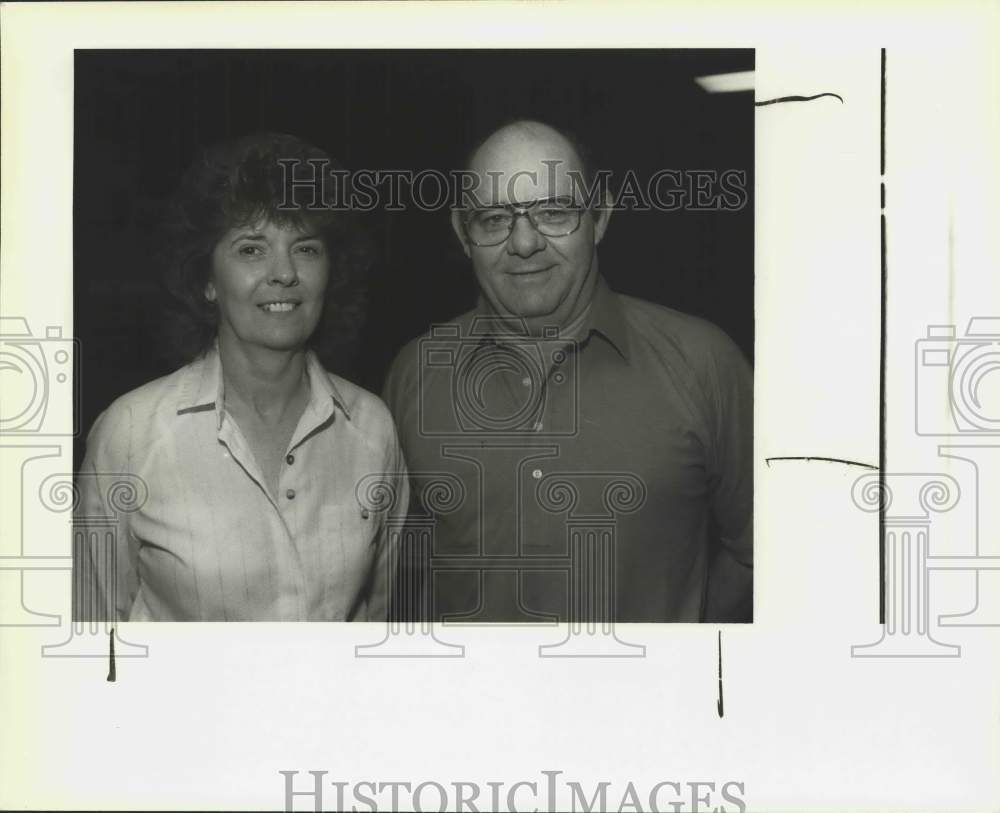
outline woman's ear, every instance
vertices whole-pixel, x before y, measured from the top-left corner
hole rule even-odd
[[[206,284],[204,294],[206,301],[213,303],[216,302],[217,295],[216,294],[216,290],[214,285],[211,281]]]

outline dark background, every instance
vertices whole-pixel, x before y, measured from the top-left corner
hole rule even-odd
[[[202,147],[261,129],[291,133],[326,150],[349,169],[458,169],[471,142],[511,118],[535,118],[572,130],[593,151],[596,165],[620,176],[630,168],[643,180],[659,169],[737,169],[747,172],[748,204],[740,211],[615,212],[600,250],[600,268],[613,289],[705,317],[725,330],[753,360],[753,205],[754,113],[752,92],[706,94],[692,80],[697,76],[754,69],[753,50],[169,51],[76,51],[75,67],[74,260],[74,333],[81,343],[81,432],[75,454],[79,466],[85,435],[96,416],[116,397],[172,369],[156,355],[159,296],[152,261],[152,236],[162,208],[181,175]],[[448,320],[475,304],[473,271],[450,228],[447,211],[425,212],[410,208],[401,212],[375,211],[362,216],[381,252],[370,279],[368,320],[352,368],[336,371],[377,393],[395,351],[433,322]]]

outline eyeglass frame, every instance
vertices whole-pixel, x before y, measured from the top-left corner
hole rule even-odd
[[[460,221],[467,240],[476,247],[495,247],[502,244],[508,240],[513,232],[518,217],[526,217],[534,230],[540,235],[547,238],[552,237],[556,238],[568,236],[578,231],[582,223],[583,214],[592,208],[583,204],[578,204],[571,198],[564,196],[555,196],[536,200],[525,204],[516,203],[498,204],[473,208],[459,217]],[[556,235],[546,235],[538,227],[531,215],[532,210],[543,204],[571,200],[573,205],[567,208],[573,209],[578,213],[577,222],[573,229],[562,234]],[[474,241],[469,233],[469,221],[474,213],[492,209],[504,209],[513,215],[509,230],[502,239],[494,243],[481,243]]]

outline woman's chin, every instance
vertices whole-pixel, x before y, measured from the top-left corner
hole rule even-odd
[[[279,331],[271,331],[263,335],[240,337],[234,337],[232,344],[249,353],[265,351],[290,353],[305,350],[310,334],[300,331],[293,332]]]

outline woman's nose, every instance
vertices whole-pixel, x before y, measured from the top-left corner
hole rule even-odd
[[[298,284],[298,273],[293,259],[287,252],[276,252],[272,264],[270,271],[270,283],[288,286]]]

